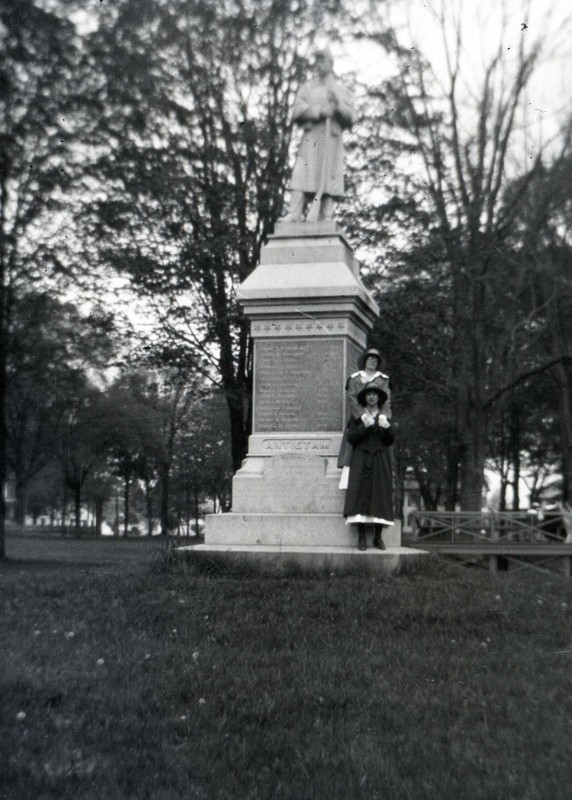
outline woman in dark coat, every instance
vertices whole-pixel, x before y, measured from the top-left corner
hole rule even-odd
[[[375,383],[369,383],[359,392],[358,399],[367,412],[358,420],[352,419],[346,432],[346,436],[353,448],[344,511],[347,524],[357,524],[360,550],[366,550],[366,524],[374,525],[374,546],[381,550],[385,549],[382,539],[382,526],[393,525],[392,471],[388,448],[394,442],[394,434],[390,422],[380,410],[387,400],[387,394]]]

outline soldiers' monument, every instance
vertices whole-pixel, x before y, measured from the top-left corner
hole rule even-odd
[[[400,547],[400,523],[384,532],[387,551],[358,552],[355,532],[343,519],[344,491],[338,488],[341,472],[336,463],[348,411],[344,387],[348,376],[356,369],[356,360],[367,344],[367,335],[380,311],[360,280],[359,265],[333,216],[335,200],[344,196],[342,133],[356,121],[350,93],[332,75],[332,58],[327,50],[316,53],[316,76],[300,89],[293,108],[293,121],[304,129],[291,180],[289,208],[262,249],[259,265],[239,287],[238,298],[251,325],[254,353],[253,428],[246,459],[234,477],[232,513],[207,515],[204,545],[193,548],[194,553],[247,562],[258,569],[280,572],[296,564],[298,568],[324,568],[342,571],[353,568],[394,570],[406,550]]]

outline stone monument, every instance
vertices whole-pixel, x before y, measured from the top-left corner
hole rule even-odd
[[[349,92],[333,78],[331,55],[321,50],[316,59],[317,78],[302,87],[294,104],[293,119],[303,127],[303,137],[290,183],[291,203],[287,213],[262,248],[259,265],[238,288],[238,299],[251,326],[254,349],[253,426],[246,458],[233,479],[232,512],[206,516],[204,545],[193,548],[194,553],[224,554],[226,558],[245,559],[252,566],[279,572],[291,566],[347,570],[361,558],[360,568],[396,570],[401,555],[399,523],[383,532],[387,550],[358,552],[356,531],[342,517],[345,493],[338,488],[341,471],[337,466],[337,457],[348,413],[345,384],[367,342],[367,335],[380,310],[360,280],[359,265],[338,224],[332,219],[334,199],[344,197],[342,131],[350,127],[355,116]],[[310,202],[306,220],[301,220],[305,202]]]

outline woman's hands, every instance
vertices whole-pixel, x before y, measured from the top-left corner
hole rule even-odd
[[[376,424],[376,417],[367,411],[362,414],[361,419],[365,427],[368,428]],[[382,414],[377,414],[377,423],[381,428],[386,429],[390,427],[389,421],[386,415]]]

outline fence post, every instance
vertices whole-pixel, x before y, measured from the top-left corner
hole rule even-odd
[[[415,512],[411,518],[413,533],[413,541],[418,541],[419,537],[419,531],[420,523],[419,512]]]

